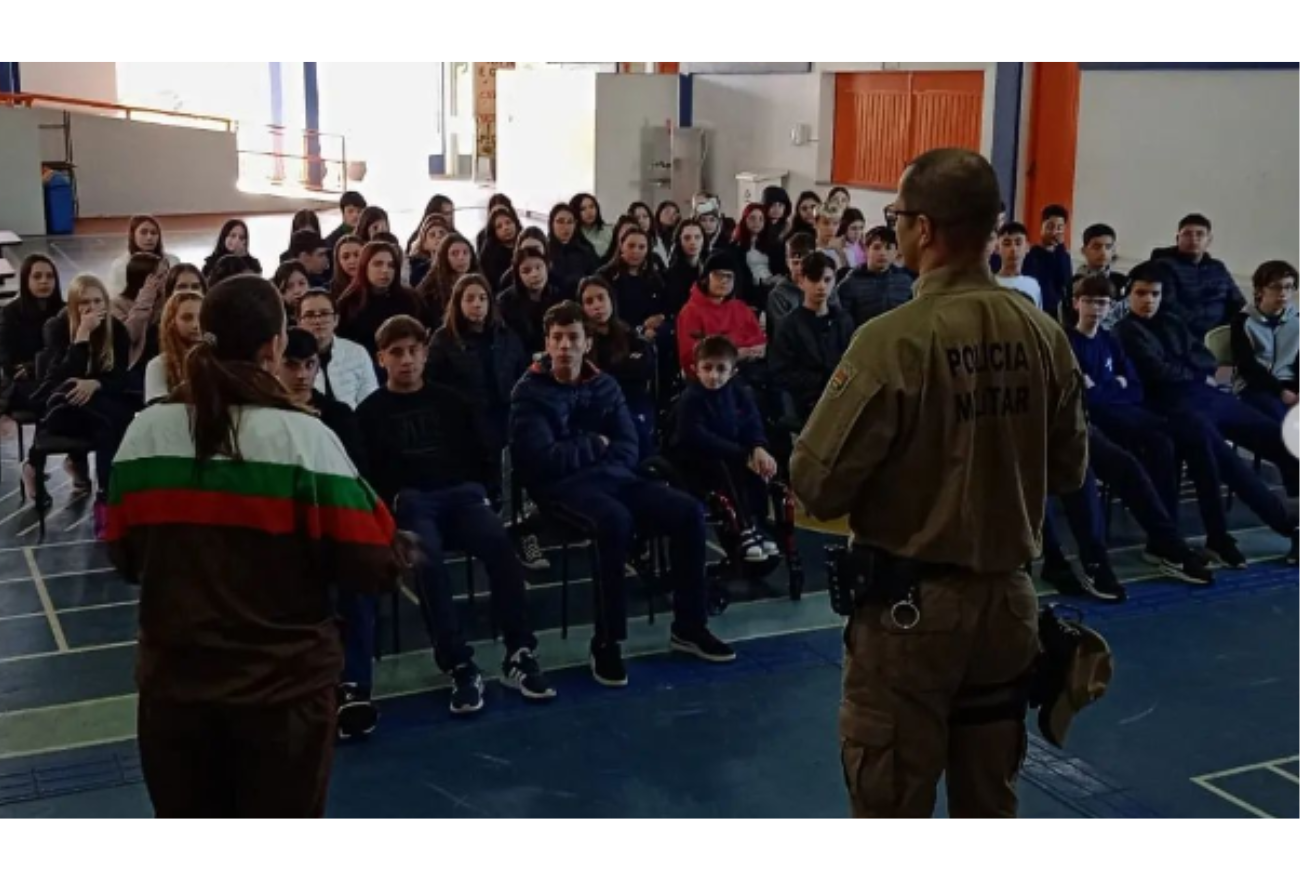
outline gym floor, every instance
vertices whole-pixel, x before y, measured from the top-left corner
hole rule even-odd
[[[667,655],[667,599],[657,597],[655,623],[649,621],[650,596],[632,579],[631,688],[614,693],[595,686],[585,668],[591,588],[583,550],[571,550],[570,585],[563,589],[559,549],[550,550],[551,570],[530,577],[531,611],[561,699],[538,709],[492,684],[483,716],[453,721],[410,595],[385,603],[380,636],[388,655],[376,669],[382,724],[371,741],[338,749],[329,814],[340,817],[778,817],[839,817],[847,814],[835,728],[841,656],[839,625],[824,596],[823,545],[834,537],[803,529],[799,540],[809,583],[802,603],[789,601],[784,568],[761,583],[730,583],[731,608],[714,622],[719,635],[737,642],[741,658],[733,667],[709,668]],[[1117,510],[1110,540],[1116,569],[1130,586],[1134,601],[1119,608],[1087,607],[1089,621],[1109,639],[1117,658],[1117,680],[1105,700],[1080,717],[1065,754],[1033,737],[1020,791],[1026,817],[1300,817],[1296,571],[1277,562],[1287,542],[1258,528],[1240,508],[1231,513],[1252,569],[1223,575],[1213,589],[1200,591],[1156,579],[1140,558],[1141,539],[1125,512]],[[52,460],[50,484],[55,500],[42,541],[32,507],[19,501],[14,425],[4,423],[0,453],[0,817],[131,817],[151,814],[135,746],[132,671],[138,590],[112,573],[105,550],[91,539],[90,503],[70,501],[67,475]],[[44,249],[54,256],[65,282],[78,271],[104,271],[120,248],[122,233],[113,231],[24,245],[9,257]],[[478,644],[480,665],[494,672],[502,656],[490,640],[480,569],[477,601],[462,587],[463,624]],[[202,259],[220,222],[167,234],[168,249],[185,259]],[[251,218],[253,252],[269,256],[287,236],[287,216]],[[567,640],[559,635],[561,597],[566,590],[573,627]],[[1183,504],[1184,524],[1195,534],[1194,504]]]

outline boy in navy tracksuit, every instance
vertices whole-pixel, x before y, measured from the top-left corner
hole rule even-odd
[[[1116,326],[1116,335],[1144,385],[1149,406],[1181,430],[1200,429],[1215,449],[1219,475],[1274,530],[1294,537],[1289,561],[1295,557],[1295,517],[1279,518],[1277,500],[1257,478],[1243,476],[1241,462],[1231,460],[1219,447],[1225,438],[1273,463],[1281,471],[1288,496],[1297,496],[1297,460],[1289,454],[1275,422],[1218,389],[1214,377],[1218,363],[1177,314],[1161,308],[1165,271],[1154,263],[1145,263],[1132,270],[1129,286],[1130,314]],[[1244,567],[1245,559],[1233,545],[1213,535],[1208,535],[1217,541],[1206,548],[1230,567]]]
[[[758,530],[767,517],[767,483],[776,475],[777,463],[770,453],[760,412],[751,392],[743,383],[733,381],[739,354],[734,344],[724,336],[712,336],[700,341],[695,350],[696,377],[685,389],[675,413],[675,430],[670,442],[672,457],[698,495],[717,491],[734,504],[739,530],[740,550],[746,561],[762,561],[779,553],[777,545]],[[825,259],[815,254],[808,259]]]
[[[670,560],[675,588],[671,649],[719,664],[735,660],[735,652],[707,628],[704,515],[700,504],[687,494],[638,475],[639,439],[617,381],[595,369],[586,359],[591,347],[582,307],[569,301],[552,307],[543,318],[547,357],[528,371],[513,392],[509,429],[512,462],[516,474],[540,508],[593,537],[600,563],[595,574],[595,634],[591,646],[591,668],[596,681],[608,687],[625,687],[628,681],[620,644],[627,638],[626,566],[635,536],[664,535],[670,539]]]
[[[1094,275],[1075,287],[1072,306],[1078,316],[1078,326],[1066,331],[1085,379],[1090,420],[1090,465],[1100,479],[1107,483],[1133,514],[1149,537],[1146,558],[1168,575],[1196,585],[1209,585],[1213,580],[1205,557],[1190,548],[1179,534],[1176,522],[1179,506],[1179,480],[1174,464],[1176,443],[1163,419],[1141,408],[1142,388],[1133,370],[1115,340],[1100,325],[1114,292],[1107,278]],[[1112,435],[1106,429],[1108,425],[1116,432]],[[1143,455],[1140,462],[1133,452]]]
[[[1041,290],[1042,309],[1054,318],[1058,316],[1060,303],[1069,298],[1074,270],[1069,248],[1066,241],[1069,212],[1063,205],[1048,205],[1042,213],[1041,243],[1031,248],[1022,268],[1022,274],[1036,280]]]

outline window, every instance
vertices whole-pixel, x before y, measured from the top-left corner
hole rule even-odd
[[[917,155],[936,147],[980,148],[984,74],[979,71],[950,72],[897,72],[837,73],[832,176],[836,184],[893,190],[906,164]]]

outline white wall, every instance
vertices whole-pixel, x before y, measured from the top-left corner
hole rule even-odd
[[[577,193],[596,189],[596,74],[591,71],[550,69],[499,71],[497,85],[498,144],[497,189],[510,195],[518,208],[546,214],[555,203],[568,200]]]
[[[1297,108],[1300,104],[1300,75],[1295,71],[1084,71],[1082,82],[1073,226],[1078,230],[1094,222],[1110,222],[1118,228],[1121,253],[1130,260],[1144,259],[1153,247],[1172,244],[1178,219],[1191,211],[1206,214],[1216,226],[1212,252],[1239,276],[1249,276],[1260,263],[1273,258],[1296,262],[1300,232],[1297,197],[1300,186],[1300,129],[1297,125]]]
[[[41,147],[35,112],[27,110],[0,111],[0,142],[3,146],[0,163],[0,229],[12,231],[22,236],[44,234],[45,228],[41,171]]]
[[[114,103],[118,102],[116,62],[79,62],[75,63],[51,62],[20,62],[20,73],[22,90],[28,92]]]
[[[72,113],[72,137],[81,217],[118,217],[141,213],[172,215],[208,213],[244,213],[293,210],[311,202],[245,193],[237,190],[238,164],[235,134]],[[63,158],[61,134],[54,132],[36,132],[39,124],[60,124],[63,111],[2,109],[0,115],[8,124],[27,129],[40,145],[44,160]]]
[[[818,129],[820,76],[806,74],[759,74],[755,75],[697,75],[694,80],[694,126],[706,129],[708,150],[705,168],[705,180],[721,196],[727,212],[735,216],[743,206],[737,204],[736,174],[746,171],[781,170],[788,172],[787,187],[796,198],[798,192],[812,187],[817,179],[818,145],[810,142],[796,147],[792,142],[792,131],[799,124],[807,125],[814,136]]]
[[[678,97],[678,77],[674,75],[633,75],[597,74],[596,83],[595,169],[595,195],[605,208],[606,219],[613,221],[631,202],[643,199],[642,182],[650,170],[643,152],[643,129],[676,124]]]

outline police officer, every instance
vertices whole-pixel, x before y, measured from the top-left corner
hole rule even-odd
[[[849,623],[840,724],[843,767],[856,817],[931,817],[939,778],[946,773],[949,813],[954,817],[1016,817],[1016,783],[1026,748],[1027,679],[1039,652],[1036,595],[1025,565],[1038,554],[1046,497],[1079,488],[1087,466],[1087,437],[1082,400],[1083,382],[1064,332],[1053,320],[991,277],[985,249],[1000,209],[998,180],[987,160],[969,151],[943,148],[918,157],[906,170],[888,218],[894,221],[905,266],[919,276],[913,301],[860,329],[797,444],[791,467],[795,491],[810,513],[823,521],[850,515],[855,557],[870,575]]]

